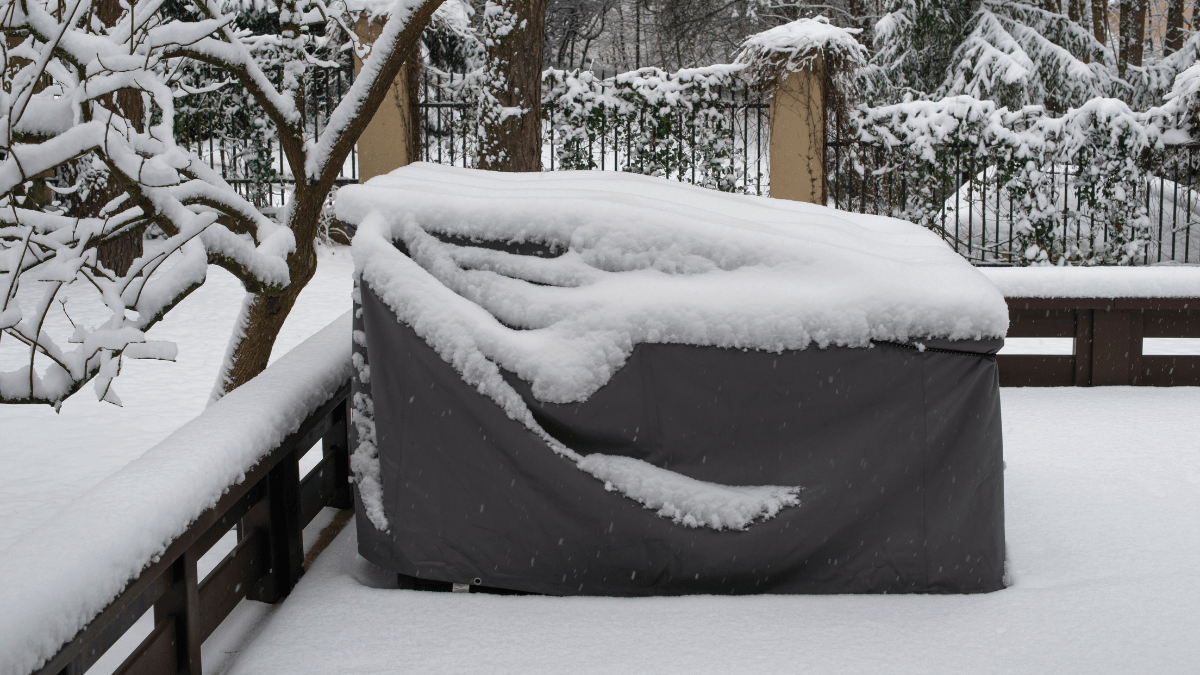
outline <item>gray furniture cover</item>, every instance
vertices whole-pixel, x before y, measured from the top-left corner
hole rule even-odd
[[[360,554],[383,569],[421,578],[548,594],[634,596],[687,594],[810,593],[972,593],[1002,589],[1005,557],[1000,403],[995,353],[1003,341],[924,343],[923,347],[877,343],[870,348],[818,347],[775,353],[673,344],[640,344],[608,383],[583,403],[566,405],[539,403],[522,380],[506,375],[547,431],[574,450],[636,457],[697,479],[732,485],[801,485],[800,504],[739,532],[685,527],[613,492],[548,449],[547,444],[470,386],[363,282],[356,330],[365,331],[366,347],[354,346],[370,365],[370,384],[355,380],[356,391],[368,390],[373,399],[388,532],[380,532],[365,518],[357,519]]]

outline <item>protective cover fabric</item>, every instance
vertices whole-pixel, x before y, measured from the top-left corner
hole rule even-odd
[[[366,349],[354,347],[370,363],[370,382],[353,381],[372,396],[388,532],[378,531],[367,518],[357,518],[360,553],[378,566],[409,576],[548,594],[635,596],[675,594],[985,592],[1002,589],[1005,559],[1000,405],[995,357],[1000,340],[915,346],[876,344],[870,348],[816,347],[779,353],[672,344],[638,344],[624,367],[584,403],[563,405],[538,402],[521,379],[506,373],[545,429],[576,452],[633,456],[696,479],[731,485],[800,485],[800,504],[740,531],[685,527],[613,492],[549,449],[545,442],[472,388],[363,282],[356,330],[365,332]]]

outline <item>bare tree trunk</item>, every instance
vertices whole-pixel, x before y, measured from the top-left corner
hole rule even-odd
[[[1130,53],[1129,65],[1141,67],[1143,64],[1146,22],[1148,5],[1148,0],[1134,0],[1133,30]]]
[[[1185,40],[1184,27],[1185,0],[1169,0],[1166,29],[1163,46],[1165,56],[1178,51],[1183,45]]]
[[[1108,21],[1107,0],[1091,0],[1092,22],[1092,28],[1094,37],[1102,45],[1107,43],[1108,35]]]
[[[1118,75],[1124,79],[1128,66],[1141,67],[1143,59],[1143,44],[1145,33],[1146,0],[1124,0],[1120,3],[1119,26],[1119,39],[1120,49],[1118,59]]]
[[[246,299],[231,344],[231,352],[227,358],[227,368],[222,374],[213,393],[212,400],[216,399],[244,384],[264,370],[267,366],[277,337],[300,294],[315,274],[317,262],[313,237],[302,238],[297,234],[297,249],[288,259],[288,266],[291,282],[280,294],[249,293]]]
[[[509,110],[490,113],[484,122],[484,137],[481,142],[479,168],[498,171],[531,172],[541,171],[541,78],[544,42],[545,0],[501,0],[496,3],[488,2],[486,12],[499,8],[510,19],[498,18],[490,25],[499,27],[487,37],[491,40],[488,52],[490,87],[498,105]]]
[[[416,52],[421,34],[439,2],[427,0],[411,16],[400,37],[395,52],[400,58],[399,64],[391,61],[381,69],[374,93],[364,101],[359,115],[335,144],[324,173],[316,180],[297,181],[293,207],[287,225],[294,233],[297,249],[287,257],[290,283],[281,292],[269,294],[248,292],[238,324],[231,339],[227,358],[210,400],[216,400],[250,380],[266,368],[277,336],[300,294],[315,274],[317,266],[315,243],[321,212],[343,162],[386,97],[392,94],[394,82]],[[415,88],[409,96],[415,96]]]

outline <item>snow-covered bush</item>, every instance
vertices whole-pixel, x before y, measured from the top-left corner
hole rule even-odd
[[[555,137],[556,165],[564,169],[598,169],[594,151],[603,141],[623,171],[680,179],[727,192],[735,188],[734,178],[742,168],[734,152],[732,120],[723,108],[729,103],[722,93],[738,84],[735,75],[745,67],[741,65],[716,65],[667,73],[657,68],[643,68],[602,80],[589,71],[546,70],[543,75],[543,110]]]
[[[1055,118],[1038,105],[1011,111],[992,102],[960,96],[937,101],[916,101],[874,108],[860,107],[851,118],[862,142],[883,149],[887,157],[883,173],[891,173],[901,179],[907,191],[898,204],[901,216],[949,235],[947,220],[957,217],[957,209],[947,203],[959,195],[960,186],[970,181],[990,191],[997,204],[1003,204],[1012,223],[1013,249],[989,251],[992,257],[1018,264],[1131,264],[1150,239],[1145,199],[1149,152],[1161,146],[1168,120],[1160,109],[1136,114],[1120,100],[1096,98]],[[989,217],[988,198],[976,195],[985,203],[969,203],[967,212]],[[857,170],[862,175],[862,164],[851,153],[835,171]],[[1001,212],[990,210],[993,220]]]

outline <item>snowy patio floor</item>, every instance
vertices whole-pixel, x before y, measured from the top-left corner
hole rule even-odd
[[[231,673],[587,673],[591,672],[706,673],[836,672],[841,673],[1194,673],[1200,660],[1200,419],[1200,389],[1004,389],[1007,530],[1012,586],[1002,592],[973,596],[781,596],[636,599],[520,597],[394,591],[394,578],[358,557],[353,527],[348,527],[318,559],[290,597],[267,616],[257,635],[232,661]]]
[[[394,579],[357,558],[353,528],[347,528],[315,563],[288,601],[273,607],[246,601],[204,645],[205,673],[551,673],[624,672],[670,673],[873,672],[1196,673],[1200,654],[1200,388],[1004,389],[1007,530],[1013,587],[991,595],[964,597],[869,596],[628,599],[508,597],[394,591]],[[208,282],[151,332],[154,337],[178,341],[181,359],[175,364],[133,362],[118,382],[125,408],[97,403],[89,389],[67,402],[59,416],[46,407],[10,406],[0,411],[0,555],[74,499],[203,410],[242,295],[233,278],[214,268]],[[284,328],[274,356],[279,356],[348,309],[351,265],[347,249],[322,249],[320,268]],[[109,673],[150,628],[149,616],[93,670]],[[1012,352],[1070,350],[1068,345],[1028,341],[1011,345]],[[1161,351],[1200,352],[1194,340],[1158,345]],[[328,510],[306,533],[307,542],[333,514]]]

